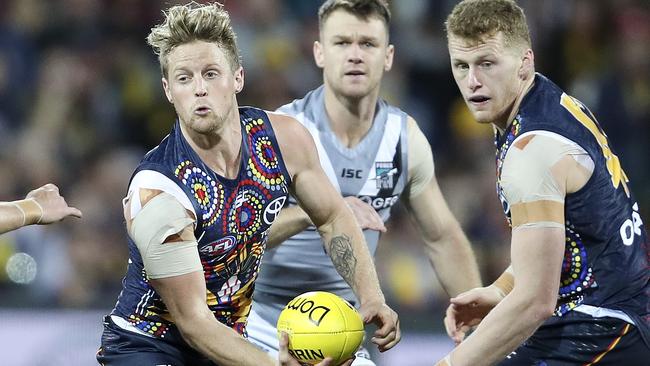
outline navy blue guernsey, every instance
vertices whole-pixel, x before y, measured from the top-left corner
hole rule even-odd
[[[646,343],[650,344],[650,285],[649,256],[647,236],[639,212],[639,208],[629,187],[628,180],[605,134],[590,111],[578,100],[566,94],[557,86],[541,74],[536,74],[534,85],[523,100],[517,115],[502,135],[496,133],[497,191],[507,217],[510,222],[509,205],[500,185],[501,169],[508,150],[517,137],[530,131],[549,131],[560,135],[574,142],[584,149],[596,164],[591,177],[582,189],[565,197],[565,224],[566,240],[557,307],[554,315],[560,317],[582,304],[624,312],[632,319],[643,335]]]
[[[250,309],[254,284],[267,240],[268,230],[286,200],[290,183],[290,178],[283,161],[278,144],[266,113],[260,109],[240,107],[242,139],[241,164],[238,175],[235,179],[228,179],[219,175],[206,166],[184,138],[177,122],[168,136],[154,149],[146,155],[134,173],[144,170],[152,170],[163,174],[180,187],[192,203],[197,219],[194,233],[198,241],[198,250],[203,267],[207,288],[207,305],[219,321],[245,336],[245,324]],[[150,284],[139,252],[134,242],[129,238],[129,263],[122,290],[112,314],[121,317],[147,335],[174,343],[183,341],[164,303]]]

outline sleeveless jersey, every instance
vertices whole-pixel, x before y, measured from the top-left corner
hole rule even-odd
[[[146,155],[134,173],[145,170],[151,170],[161,173],[179,186],[191,202],[197,218],[194,234],[198,241],[198,248],[207,287],[207,305],[219,321],[245,336],[245,324],[250,308],[254,284],[266,243],[268,230],[278,214],[287,197],[290,178],[285,166],[272,128],[265,112],[254,108],[240,108],[242,139],[240,171],[235,179],[227,179],[217,174],[204,164],[182,135],[178,122],[161,144]],[[148,281],[140,253],[130,237],[128,243],[130,257],[122,291],[112,315],[122,318],[145,334],[171,342],[184,342],[164,303]]]
[[[325,110],[323,86],[310,92],[303,98],[281,107],[278,111],[293,116],[308,129],[315,141],[322,167],[335,188],[344,196],[355,196],[371,205],[385,221],[389,218],[391,208],[397,201],[407,182],[407,114],[382,100],[378,101],[372,126],[356,147],[348,148],[341,144],[332,130]],[[255,292],[255,311],[274,324],[281,309],[291,298],[303,292],[320,290],[333,292],[355,304],[355,298],[351,289],[338,273],[324,250],[323,243],[316,228],[312,226],[282,243],[277,247],[269,250],[265,256]],[[380,232],[365,229],[364,233],[371,255],[376,251]]]
[[[540,74],[536,74],[535,84],[523,100],[517,115],[503,134],[496,135],[497,193],[502,203],[506,217],[510,222],[510,209],[500,184],[501,171],[505,157],[514,140],[519,136],[529,131],[549,131],[567,138],[576,143],[588,153],[595,165],[592,175],[584,187],[565,197],[565,221],[566,242],[555,316],[561,316],[581,305],[621,311],[630,317],[641,331],[647,343],[650,335],[650,286],[649,255],[647,237],[639,212],[639,208],[628,186],[628,179],[610,145],[606,135],[592,114],[581,102],[566,94],[552,82]]]

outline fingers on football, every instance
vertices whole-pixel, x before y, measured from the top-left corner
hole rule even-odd
[[[279,353],[278,358],[280,362],[281,365],[285,365],[289,363],[290,359],[290,356],[288,352],[288,335],[284,332],[282,332],[280,336],[279,345]]]

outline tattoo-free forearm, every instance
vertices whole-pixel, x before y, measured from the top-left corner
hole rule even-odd
[[[286,240],[308,228],[312,223],[311,221],[303,209],[296,205],[284,208],[283,208],[271,227],[269,234],[269,238],[267,242],[267,248],[272,248],[277,246]]]
[[[439,240],[432,242],[425,239],[426,246],[425,250],[434,269],[443,287],[449,296],[453,297],[470,289],[482,286],[482,282],[480,276],[476,259],[468,240],[458,226],[447,235],[442,236]]]

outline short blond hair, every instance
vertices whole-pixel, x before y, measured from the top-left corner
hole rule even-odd
[[[503,33],[506,44],[511,45],[519,45],[527,47],[531,47],[530,35],[524,12],[513,0],[463,0],[455,6],[445,22],[447,36],[452,35],[480,43],[486,37],[492,36],[499,32]]]
[[[167,77],[168,67],[167,56],[175,47],[196,41],[204,41],[218,44],[224,51],[233,71],[241,66],[240,56],[236,41],[236,35],[232,27],[229,14],[220,3],[214,3],[202,5],[193,1],[185,5],[174,6],[163,12],[165,19],[163,23],[153,27],[147,38],[147,43],[152,46],[154,53],[158,55],[163,77]]]

